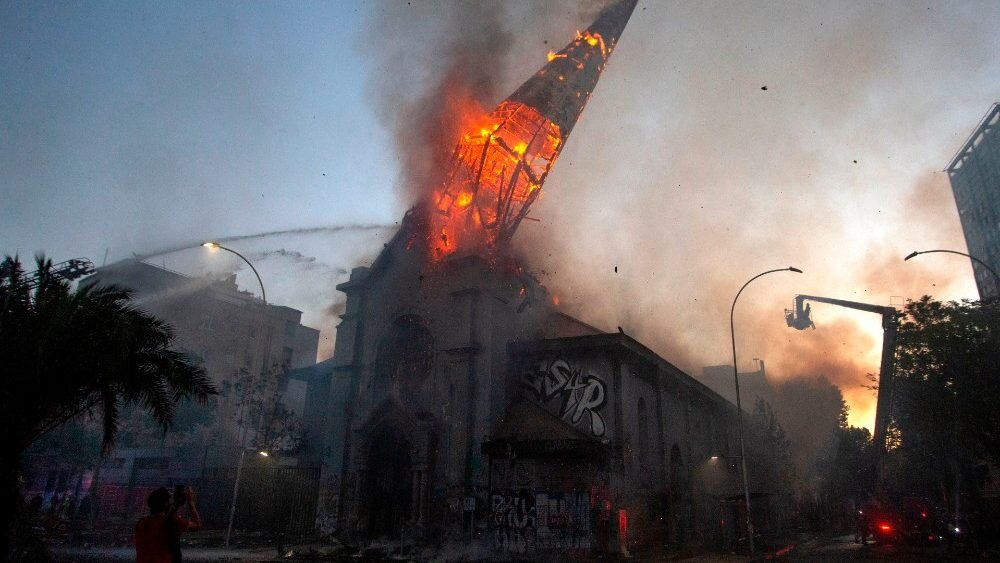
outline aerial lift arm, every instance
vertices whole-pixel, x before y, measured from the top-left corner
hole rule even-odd
[[[802,330],[815,326],[810,317],[811,307],[806,301],[829,304],[878,314],[882,316],[882,324],[884,332],[878,388],[874,434],[873,438],[876,454],[876,487],[880,488],[885,475],[884,462],[886,447],[886,438],[891,409],[896,339],[898,330],[900,313],[894,307],[875,305],[831,298],[807,295],[796,295],[794,309],[785,311],[787,326]]]

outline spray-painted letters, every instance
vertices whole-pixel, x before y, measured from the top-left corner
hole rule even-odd
[[[520,377],[520,385],[529,391],[543,405],[555,399],[561,400],[559,416],[573,425],[582,425],[584,415],[589,415],[589,432],[596,437],[603,437],[606,432],[606,424],[600,412],[607,402],[607,394],[604,381],[592,374],[584,375],[583,368],[573,368],[565,360],[557,359],[553,361],[541,361],[527,365]]]

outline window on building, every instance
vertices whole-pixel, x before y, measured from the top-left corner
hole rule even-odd
[[[433,353],[433,339],[423,320],[416,316],[406,315],[396,320],[381,341],[376,362],[376,387],[375,392],[378,397],[393,385],[410,386],[420,385],[429,375],[432,367]]]
[[[649,449],[648,415],[646,403],[643,398],[639,398],[637,408],[637,456],[641,465],[648,465]]]
[[[287,369],[291,368],[294,351],[291,347],[283,347],[282,352],[282,368]]]
[[[289,338],[294,338],[296,334],[297,327],[297,323],[290,320],[285,322],[285,336]]]

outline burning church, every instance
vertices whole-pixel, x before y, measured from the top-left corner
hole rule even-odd
[[[510,252],[509,243],[537,197],[620,38],[637,0],[621,0],[602,10],[597,19],[488,115],[474,117],[455,145],[451,160],[426,198],[406,215],[399,230],[370,267],[357,267],[338,289],[346,295],[346,310],[338,327],[333,376],[348,383],[343,413],[329,418],[327,433],[342,445],[328,465],[339,468],[337,526],[339,533],[352,538],[411,537],[433,540],[470,538],[500,552],[613,552],[723,540],[740,535],[737,481],[724,463],[712,473],[709,460],[730,454],[735,448],[735,407],[622,331],[606,333],[559,311],[547,290]]]

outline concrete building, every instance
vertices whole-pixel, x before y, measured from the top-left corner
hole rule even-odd
[[[231,390],[236,380],[248,373],[260,378],[275,378],[273,388],[282,388],[282,403],[299,414],[307,408],[307,379],[282,376],[299,368],[315,365],[319,331],[301,324],[301,311],[267,303],[247,292],[239,290],[232,275],[220,279],[194,278],[137,260],[125,260],[100,268],[80,284],[118,285],[133,290],[133,303],[170,324],[175,332],[177,350],[194,355],[222,392],[216,399],[211,428],[197,437],[149,435],[131,439],[131,447],[119,447],[101,459],[99,468],[66,463],[58,451],[30,457],[27,470],[33,481],[26,488],[28,496],[80,498],[95,492],[90,504],[96,503],[98,529],[127,531],[146,510],[145,501],[150,491],[165,485],[190,484],[198,488],[202,515],[210,529],[227,526],[241,435],[247,437],[247,446],[253,441],[253,430],[242,432],[235,413],[240,399]],[[262,460],[250,455],[244,466],[236,528],[303,533],[313,530],[315,501],[320,471],[316,455],[297,458]]]
[[[319,331],[301,324],[301,311],[280,305],[266,304],[249,292],[238,290],[233,274],[222,279],[194,278],[144,262],[129,259],[100,268],[82,284],[113,284],[132,289],[136,305],[169,323],[175,330],[177,347],[198,357],[209,375],[220,389],[226,389],[241,373],[262,374],[307,366],[316,363]],[[233,407],[224,393],[219,400],[218,422],[222,440],[234,437],[237,431],[232,424],[230,412]],[[284,401],[289,408],[301,414],[305,405],[304,384],[290,382],[284,396]]]
[[[947,167],[969,254],[985,262],[996,271],[1000,271],[1000,135],[997,130],[1000,123],[1000,103],[995,103]],[[1000,286],[997,279],[988,269],[973,261],[972,266],[981,298],[1000,297]]]
[[[458,253],[439,262],[429,261],[425,245],[409,244],[421,220],[411,211],[397,234],[370,267],[354,269],[349,281],[338,286],[348,299],[339,327],[331,377],[343,382],[329,397],[326,437],[335,443],[341,431],[343,447],[332,448],[324,466],[332,468],[341,487],[319,503],[337,507],[339,532],[352,538],[398,537],[400,533],[423,539],[473,538],[500,553],[640,551],[696,545],[726,545],[742,534],[740,488],[735,464],[727,463],[738,453],[734,405],[624,333],[605,333],[557,310],[544,287],[518,264]],[[756,480],[750,489],[761,502],[753,511],[757,527],[767,529],[767,484]]]

